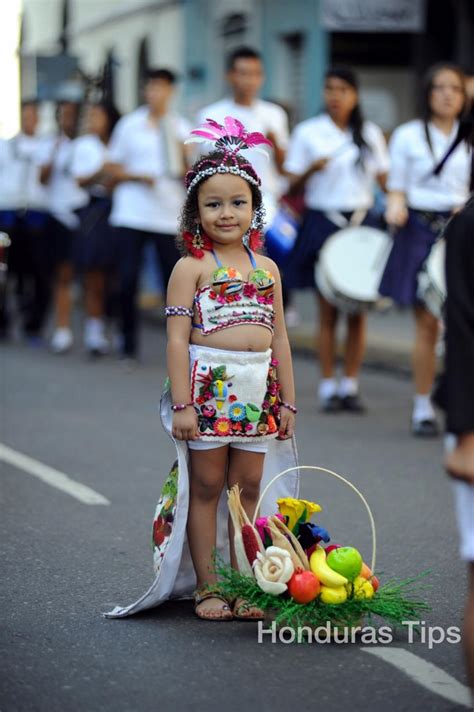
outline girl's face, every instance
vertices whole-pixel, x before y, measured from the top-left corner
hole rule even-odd
[[[336,77],[327,77],[324,88],[324,101],[328,112],[331,118],[344,122],[349,120],[351,114],[358,102],[358,94],[356,89],[350,84],[344,80]]]
[[[462,111],[465,100],[465,93],[464,84],[461,77],[455,72],[450,69],[441,69],[433,78],[429,100],[431,113],[433,117],[444,119],[455,119]]]
[[[249,185],[242,177],[229,174],[216,174],[205,181],[199,189],[198,196],[199,221],[202,229],[213,241],[219,244],[229,244],[240,241],[249,228],[252,220],[253,211],[252,204],[252,193]]]

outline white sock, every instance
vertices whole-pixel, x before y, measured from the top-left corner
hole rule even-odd
[[[358,379],[344,376],[341,380],[339,384],[338,393],[341,398],[349,396],[355,396],[358,392],[359,388]]]
[[[326,400],[337,394],[337,381],[333,378],[323,378],[320,382],[318,388],[318,396],[320,400]]]
[[[104,323],[102,319],[89,317],[86,321],[85,326],[85,334],[92,336],[98,336],[98,335],[102,336],[104,332]]]
[[[431,403],[430,395],[415,394],[414,399],[414,404],[413,413],[412,417],[415,422],[420,422],[424,420],[431,420],[435,419],[435,412]]]

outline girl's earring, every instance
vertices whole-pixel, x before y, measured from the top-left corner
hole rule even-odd
[[[213,246],[211,240],[205,233],[201,233],[200,223],[196,223],[195,231],[194,233],[188,232],[183,233],[183,239],[186,245],[188,252],[199,259],[204,256],[204,251],[211,251]]]
[[[243,237],[244,244],[248,246],[252,251],[257,251],[263,244],[263,239],[261,227],[263,226],[263,216],[257,211],[254,213],[250,227]]]

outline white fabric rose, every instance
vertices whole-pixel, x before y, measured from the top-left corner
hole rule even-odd
[[[278,595],[287,590],[287,583],[294,572],[294,566],[290,554],[281,547],[271,546],[266,549],[264,553],[257,552],[257,558],[254,562],[253,566],[255,577],[259,586],[264,592],[275,595]]]

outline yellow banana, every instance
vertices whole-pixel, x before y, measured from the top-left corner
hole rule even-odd
[[[336,588],[343,586],[348,583],[348,579],[330,568],[326,562],[326,555],[324,549],[318,545],[316,549],[312,554],[310,558],[310,565],[311,571],[315,574],[322,584],[329,587]]]

